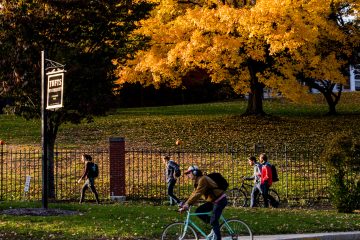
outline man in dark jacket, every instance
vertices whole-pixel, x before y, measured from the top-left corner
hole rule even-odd
[[[182,203],[179,198],[177,198],[174,194],[174,188],[177,180],[176,171],[179,167],[178,163],[177,165],[173,160],[171,160],[169,156],[164,156],[163,159],[163,163],[165,164],[166,168],[166,174],[167,186],[168,186],[167,190],[170,200],[170,205],[173,205],[173,201],[175,201],[180,207],[182,204]]]

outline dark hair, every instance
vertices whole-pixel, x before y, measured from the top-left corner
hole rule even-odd
[[[83,154],[84,158],[88,161],[92,161],[92,157],[91,156],[87,154]]]
[[[252,156],[251,155],[248,159],[248,160],[256,162],[256,157]]]
[[[194,176],[201,177],[199,176],[203,176],[203,174],[201,170],[198,169],[193,171]]]

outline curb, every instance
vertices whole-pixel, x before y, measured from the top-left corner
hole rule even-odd
[[[254,236],[253,240],[353,240],[360,239],[360,231],[355,231],[353,232],[340,232],[324,233],[320,233],[298,234],[294,234],[274,235],[270,235]]]

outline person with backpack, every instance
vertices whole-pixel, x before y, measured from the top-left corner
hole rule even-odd
[[[271,186],[273,181],[272,180],[272,174],[271,165],[268,161],[267,155],[265,153],[261,153],[259,157],[260,163],[262,164],[261,175],[260,173],[261,178],[260,185],[261,192],[263,196],[264,202],[264,207],[269,207],[269,199],[271,203],[272,202],[275,200],[271,198],[268,193],[269,189]]]
[[[194,190],[188,199],[184,204],[179,210],[181,212],[188,210],[189,206],[195,204],[202,197],[206,202],[198,207],[195,211],[197,213],[212,212],[210,216],[208,215],[199,215],[198,217],[203,221],[208,224],[212,225],[212,231],[206,238],[212,240],[217,240],[221,239],[220,227],[219,223],[219,219],[223,211],[227,204],[227,198],[225,192],[227,185],[226,179],[224,184],[220,181],[216,182],[209,175],[221,176],[219,173],[206,175],[203,175],[202,171],[195,165],[191,165],[185,173],[190,179],[194,181]]]
[[[81,195],[79,203],[81,204],[84,200],[85,196],[85,193],[88,188],[90,188],[94,195],[97,203],[98,205],[100,202],[98,196],[98,194],[95,187],[95,179],[98,175],[98,165],[92,162],[92,158],[91,156],[87,154],[83,154],[81,160],[85,165],[84,168],[83,173],[81,177],[78,181],[79,184],[83,179],[86,179],[81,191]]]
[[[182,203],[179,198],[176,197],[174,193],[174,188],[177,181],[177,178],[180,177],[181,173],[179,165],[175,162],[176,161],[171,160],[169,156],[164,156],[163,158],[163,162],[166,166],[166,172],[167,188],[167,192],[170,199],[170,205],[173,205],[174,200],[180,207],[182,204]]]
[[[249,177],[243,177],[244,180],[253,180],[254,182],[253,189],[252,187],[251,195],[250,206],[251,208],[256,206],[256,199],[258,195],[261,191],[260,186],[261,175],[261,171],[262,165],[256,161],[256,157],[252,156],[248,158],[248,161],[249,165],[253,167],[253,175]]]

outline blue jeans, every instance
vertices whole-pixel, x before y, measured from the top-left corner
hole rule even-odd
[[[172,206],[173,199],[178,205],[180,202],[180,200],[174,195],[173,190],[176,183],[176,180],[174,179],[169,179],[168,184],[168,194],[170,198],[170,203]]]
[[[208,212],[212,211],[212,212],[211,216],[207,215],[199,215],[198,217],[206,223],[210,223],[211,225],[217,240],[220,240],[221,238],[220,228],[219,219],[224,209],[228,202],[226,197],[224,197],[216,204],[215,204],[211,202],[207,202],[198,207],[195,212],[197,213],[201,213]]]
[[[260,186],[257,184],[255,184],[252,189],[251,196],[250,207],[255,207],[256,205],[256,201],[257,197],[260,192]]]

